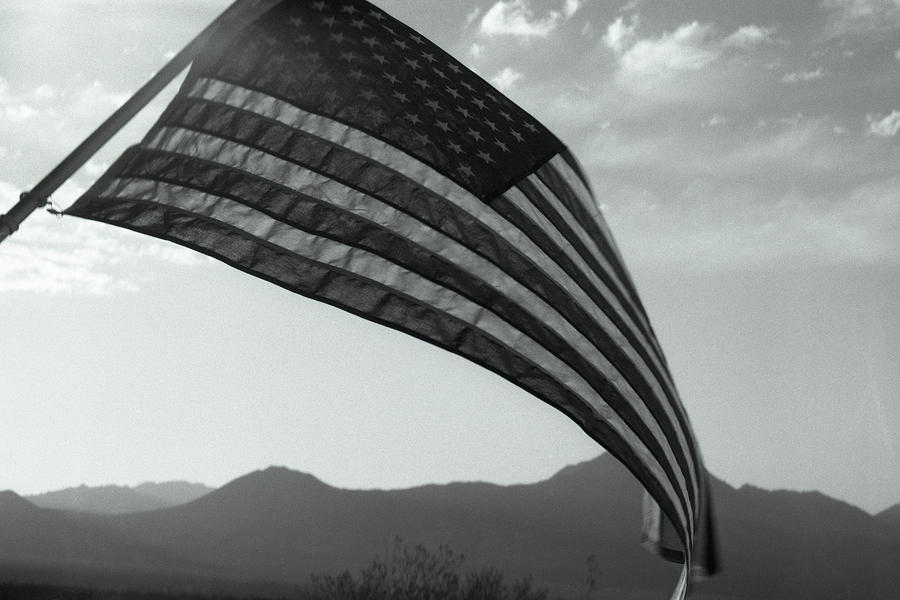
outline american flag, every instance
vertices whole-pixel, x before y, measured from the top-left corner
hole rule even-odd
[[[280,1],[227,37],[222,33],[194,63],[179,93],[142,142],[129,150],[66,213],[114,224],[188,246],[276,284],[417,337],[465,357],[507,379],[564,412],[632,471],[654,499],[645,519],[645,538],[662,554],[686,563],[675,596],[683,598],[688,574],[712,572],[715,560],[706,476],[690,424],[649,321],[581,168],[562,143],[534,118],[429,40],[366,1]]]

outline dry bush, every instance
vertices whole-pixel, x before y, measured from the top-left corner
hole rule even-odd
[[[386,562],[378,558],[356,578],[347,571],[337,575],[314,574],[312,578],[313,585],[304,600],[546,600],[548,595],[546,590],[534,588],[530,578],[515,581],[511,585],[506,582],[502,573],[490,567],[469,573],[463,578],[459,571],[465,558],[443,545],[432,551],[421,545],[410,547],[396,537],[391,558]]]

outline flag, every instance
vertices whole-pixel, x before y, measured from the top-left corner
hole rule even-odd
[[[547,128],[439,47],[376,7],[361,0],[338,1],[280,1],[227,37],[214,37],[193,64],[177,96],[140,144],[129,149],[66,213],[120,226],[185,245],[268,281],[435,344],[487,368],[562,411],[631,470],[652,497],[645,518],[645,540],[664,556],[686,563],[675,596],[683,597],[688,574],[714,571],[715,558],[706,475],[691,427],[652,327],[584,175],[571,153]]]

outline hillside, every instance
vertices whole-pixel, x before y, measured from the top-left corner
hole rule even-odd
[[[394,536],[429,545],[444,543],[466,556],[468,566],[494,565],[510,576],[533,574],[536,581],[561,596],[576,597],[582,593],[588,555],[595,554],[602,570],[601,584],[610,598],[666,598],[680,568],[651,556],[639,546],[641,491],[628,472],[607,454],[591,461],[565,468],[550,479],[530,485],[499,486],[485,483],[458,483],[389,491],[336,489],[307,474],[276,467],[253,472],[186,504],[148,512],[112,515],[90,515],[37,508],[14,495],[0,497],[0,564],[41,565],[47,578],[62,570],[73,578],[79,569],[100,567],[145,581],[176,576],[206,581],[267,581],[289,586],[307,581],[308,573],[356,570],[388,552]],[[820,494],[762,490],[748,485],[737,490],[716,479],[712,482],[725,572],[696,588],[696,598],[893,599],[900,586],[900,533],[884,526],[882,519]]]
[[[213,490],[205,485],[180,481],[159,483],[143,483],[135,487],[117,486],[113,485],[93,487],[83,485],[25,497],[29,501],[38,507],[105,514],[113,514],[146,511],[169,507],[189,502]]]
[[[888,508],[876,515],[876,518],[883,523],[889,524],[891,526],[895,527],[900,531],[900,503]]]

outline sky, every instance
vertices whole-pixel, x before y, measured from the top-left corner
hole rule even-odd
[[[665,2],[581,0],[381,0],[375,3],[428,36],[545,123],[581,159],[664,348],[710,472],[733,485],[819,491],[874,512],[900,502],[900,59],[900,0],[698,1]],[[464,480],[516,483],[544,480],[563,466],[597,456],[603,450],[564,416],[499,377],[442,350],[286,291],[180,247],[105,225],[39,212],[0,248],[0,486],[26,495],[70,486],[184,479],[216,486],[272,463],[308,472],[339,488],[390,488]],[[0,0],[0,212],[4,212],[229,3],[225,0],[54,0]],[[175,89],[171,86],[51,198],[64,209],[152,124]]]

